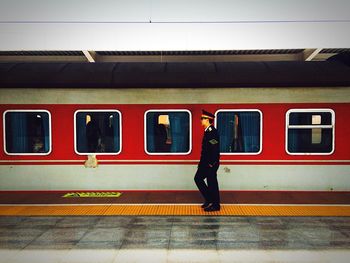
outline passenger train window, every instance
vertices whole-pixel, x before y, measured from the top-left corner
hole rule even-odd
[[[117,110],[79,110],[75,112],[75,118],[74,122],[75,126],[75,149],[76,153],[82,155],[93,154],[98,155],[119,154],[121,151],[121,113]]]
[[[187,110],[150,110],[145,113],[145,149],[146,153],[151,154],[189,154],[191,151],[191,113]]]
[[[228,110],[218,110],[216,113],[216,128],[217,128],[220,140],[220,153],[224,155],[245,154],[259,154],[262,150],[262,115],[261,111],[253,109],[245,110]]]
[[[4,133],[5,131],[4,140],[4,146],[6,154],[11,155],[48,155],[51,151],[51,117],[49,112],[45,110],[8,110],[3,114],[4,122]]]
[[[286,151],[290,154],[331,154],[334,150],[334,139],[335,117],[334,111],[330,109],[292,109],[287,112],[286,117]]]

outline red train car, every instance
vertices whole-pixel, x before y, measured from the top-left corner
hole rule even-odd
[[[221,164],[218,173],[221,190],[324,190],[347,191],[350,187],[350,126],[347,121],[350,110],[350,67],[332,62],[312,63],[209,63],[205,65],[196,63],[127,63],[120,65],[109,63],[98,65],[81,64],[65,65],[26,64],[18,65],[3,64],[0,68],[0,111],[2,118],[0,132],[3,139],[0,143],[0,190],[195,190],[193,179],[199,158],[203,130],[200,125],[200,117],[202,108],[216,114],[215,122],[220,138]]]

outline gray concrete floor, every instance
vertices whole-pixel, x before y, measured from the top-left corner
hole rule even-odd
[[[350,219],[345,217],[249,217],[183,216],[68,216],[64,217],[0,217],[0,262],[136,262],[269,262],[278,260],[280,253],[287,253],[289,257],[295,257],[299,255],[303,262],[349,262],[350,254]],[[298,262],[301,260],[291,261],[284,262]]]

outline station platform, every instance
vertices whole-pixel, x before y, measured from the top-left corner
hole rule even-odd
[[[1,191],[0,196],[0,215],[29,216],[95,215],[141,215],[201,215],[246,216],[350,216],[350,192],[312,192],[278,191],[274,192],[266,191],[221,191],[222,204],[220,212],[205,212],[200,207],[202,199],[197,191],[110,191],[106,192],[62,191]]]
[[[146,262],[175,263],[184,262],[264,262],[338,262],[349,262],[350,252],[350,219],[343,217],[275,217],[207,216],[118,216],[0,216],[0,263],[10,263],[24,262],[28,263],[49,262],[71,263],[76,262],[89,263]]]
[[[4,191],[0,193],[0,262],[34,262],[79,262],[90,263],[105,262],[109,263],[124,262],[162,262],[166,263],[193,262],[333,262],[348,262],[350,255],[350,192],[303,192],[221,191],[222,207],[220,212],[206,213],[199,207],[202,201],[198,192],[194,191],[153,192],[149,191],[118,191],[87,194],[83,191],[38,191],[34,192]],[[117,197],[86,197],[89,196],[106,196],[112,193]],[[72,197],[63,197],[68,194]]]

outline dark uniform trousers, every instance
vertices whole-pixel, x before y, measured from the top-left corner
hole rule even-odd
[[[219,137],[216,129],[211,125],[204,133],[202,144],[202,148],[200,162],[198,166],[198,169],[195,175],[194,180],[200,192],[204,198],[206,203],[211,203],[215,206],[220,206],[220,199],[218,182],[217,177],[217,171],[219,167],[219,160],[220,156],[219,149]],[[206,178],[206,183],[204,182]]]
[[[211,168],[209,167],[201,167],[199,166],[194,178],[196,184],[200,192],[204,198],[206,203],[213,203],[213,205],[220,205],[220,199],[218,183],[217,178],[217,170],[219,166],[217,165]],[[205,180],[206,178],[207,184],[206,184],[204,180]]]

